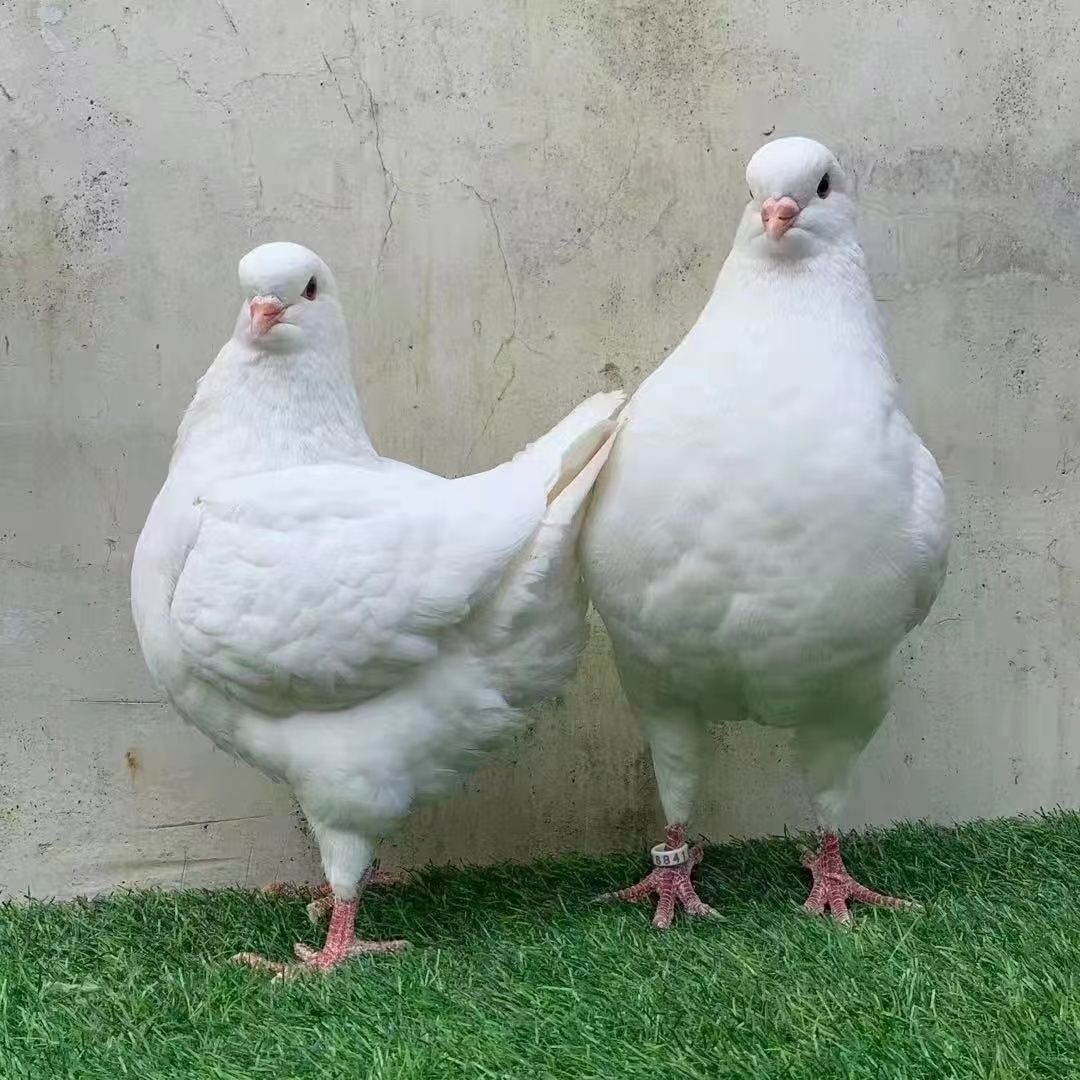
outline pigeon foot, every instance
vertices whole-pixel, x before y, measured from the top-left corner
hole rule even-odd
[[[232,957],[232,962],[274,973],[274,981],[287,981],[302,975],[324,973],[357,956],[401,952],[411,947],[409,942],[404,940],[373,941],[356,939],[354,930],[359,901],[330,898],[333,910],[323,949],[317,950],[300,942],[293,947],[297,962],[276,962],[255,953],[243,952]]]
[[[595,902],[641,902],[656,894],[658,901],[653,920],[653,927],[666,930],[670,928],[676,909],[681,906],[689,915],[722,920],[720,913],[702,901],[696,892],[692,879],[693,873],[704,855],[701,845],[689,849],[684,841],[684,825],[674,825],[668,827],[666,844],[653,849],[654,869],[641,881],[627,888],[598,896]]]
[[[807,853],[801,858],[802,865],[810,871],[813,879],[811,891],[804,905],[805,911],[818,915],[823,914],[827,909],[834,919],[848,926],[854,921],[846,903],[851,900],[894,909],[912,910],[921,908],[916,902],[881,894],[859,883],[846,870],[839,850],[839,838],[835,832],[825,833],[821,848],[815,853]]]

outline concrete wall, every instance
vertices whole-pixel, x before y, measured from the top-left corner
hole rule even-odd
[[[957,541],[948,586],[927,626],[905,647],[895,713],[862,761],[850,822],[990,815],[1080,801],[1078,468],[1080,207],[1076,180],[1080,36],[1065,5],[899,3],[889,0],[791,4],[777,0],[563,0],[258,3],[251,0],[191,0],[182,4],[0,0],[0,889],[62,895],[118,884],[255,882],[312,871],[312,850],[286,791],[222,755],[159,703],[141,665],[127,607],[130,555],[194,384],[233,325],[237,258],[257,242],[288,237],[317,248],[343,284],[370,425],[384,452],[451,474],[493,465],[601,387],[634,387],[684,334],[710,292],[744,198],[743,163],[767,134],[806,133],[830,143],[859,178],[866,245],[913,413],[948,474]],[[597,628],[582,672],[565,700],[460,796],[420,811],[388,852],[391,861],[527,857],[541,852],[639,847],[656,840],[657,806],[651,773]],[[742,729],[720,734],[698,826],[709,834],[755,833],[807,822],[807,803],[773,733]]]

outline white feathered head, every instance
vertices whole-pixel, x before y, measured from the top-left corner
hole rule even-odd
[[[751,198],[740,224],[736,241],[747,253],[768,259],[802,259],[822,253],[835,245],[857,243],[852,185],[837,159],[826,146],[804,137],[787,137],[768,142],[754,154],[745,171]]]
[[[287,242],[273,242],[256,247],[241,259],[238,269],[239,282],[246,301],[238,317],[235,336],[264,351],[287,351],[303,347],[314,330],[324,328],[328,321],[336,322],[340,312],[333,275],[319,256],[301,245]]]

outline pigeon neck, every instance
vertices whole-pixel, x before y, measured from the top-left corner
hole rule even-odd
[[[757,297],[763,287],[767,289],[778,312],[807,306],[819,308],[827,304],[839,305],[846,308],[874,308],[875,304],[862,250],[857,242],[834,245],[823,251],[801,258],[775,258],[763,256],[758,252],[734,249],[722,268],[706,308],[727,308],[734,296],[748,292]]]
[[[721,270],[712,294],[699,320],[705,336],[721,334],[730,339],[732,325],[746,327],[754,347],[734,350],[752,364],[765,363],[774,371],[784,366],[819,379],[824,364],[869,364],[878,369],[888,387],[895,381],[887,359],[881,319],[859,244],[839,245],[803,260],[781,261],[735,251]],[[807,367],[807,356],[813,351],[814,361]]]
[[[287,354],[261,351],[235,340],[228,343],[200,381],[195,396],[180,425],[173,461],[211,469],[217,476],[372,457],[376,456],[364,425],[347,355],[313,350]]]

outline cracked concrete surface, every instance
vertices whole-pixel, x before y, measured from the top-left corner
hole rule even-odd
[[[235,318],[235,263],[255,243],[282,237],[313,245],[333,266],[344,294],[369,424],[383,451],[450,475],[493,465],[545,430],[588,393],[620,385],[632,390],[682,337],[708,296],[745,196],[742,166],[767,132],[811,134],[830,142],[858,177],[868,257],[912,410],[948,474],[957,540],[949,583],[933,618],[902,654],[895,711],[860,767],[850,822],[924,816],[939,820],[1080,802],[1078,483],[1080,191],[1074,182],[1080,98],[1071,93],[1080,46],[1064,10],[1020,6],[843,0],[827,12],[773,2],[559,0],[515,6],[456,0],[378,6],[345,0],[304,7],[216,0],[139,7],[113,0],[0,3],[0,687],[4,689],[0,749],[0,894],[74,894],[117,884],[262,882],[312,873],[313,851],[286,791],[216,752],[157,699],[138,657],[126,599],[132,547],[163,473],[179,415]],[[516,857],[569,849],[643,848],[659,834],[651,773],[597,629],[578,679],[519,742],[470,781],[462,796],[421,811],[384,853],[388,863]],[[720,732],[698,827],[711,835],[766,832],[807,822],[807,804],[771,732]]]

